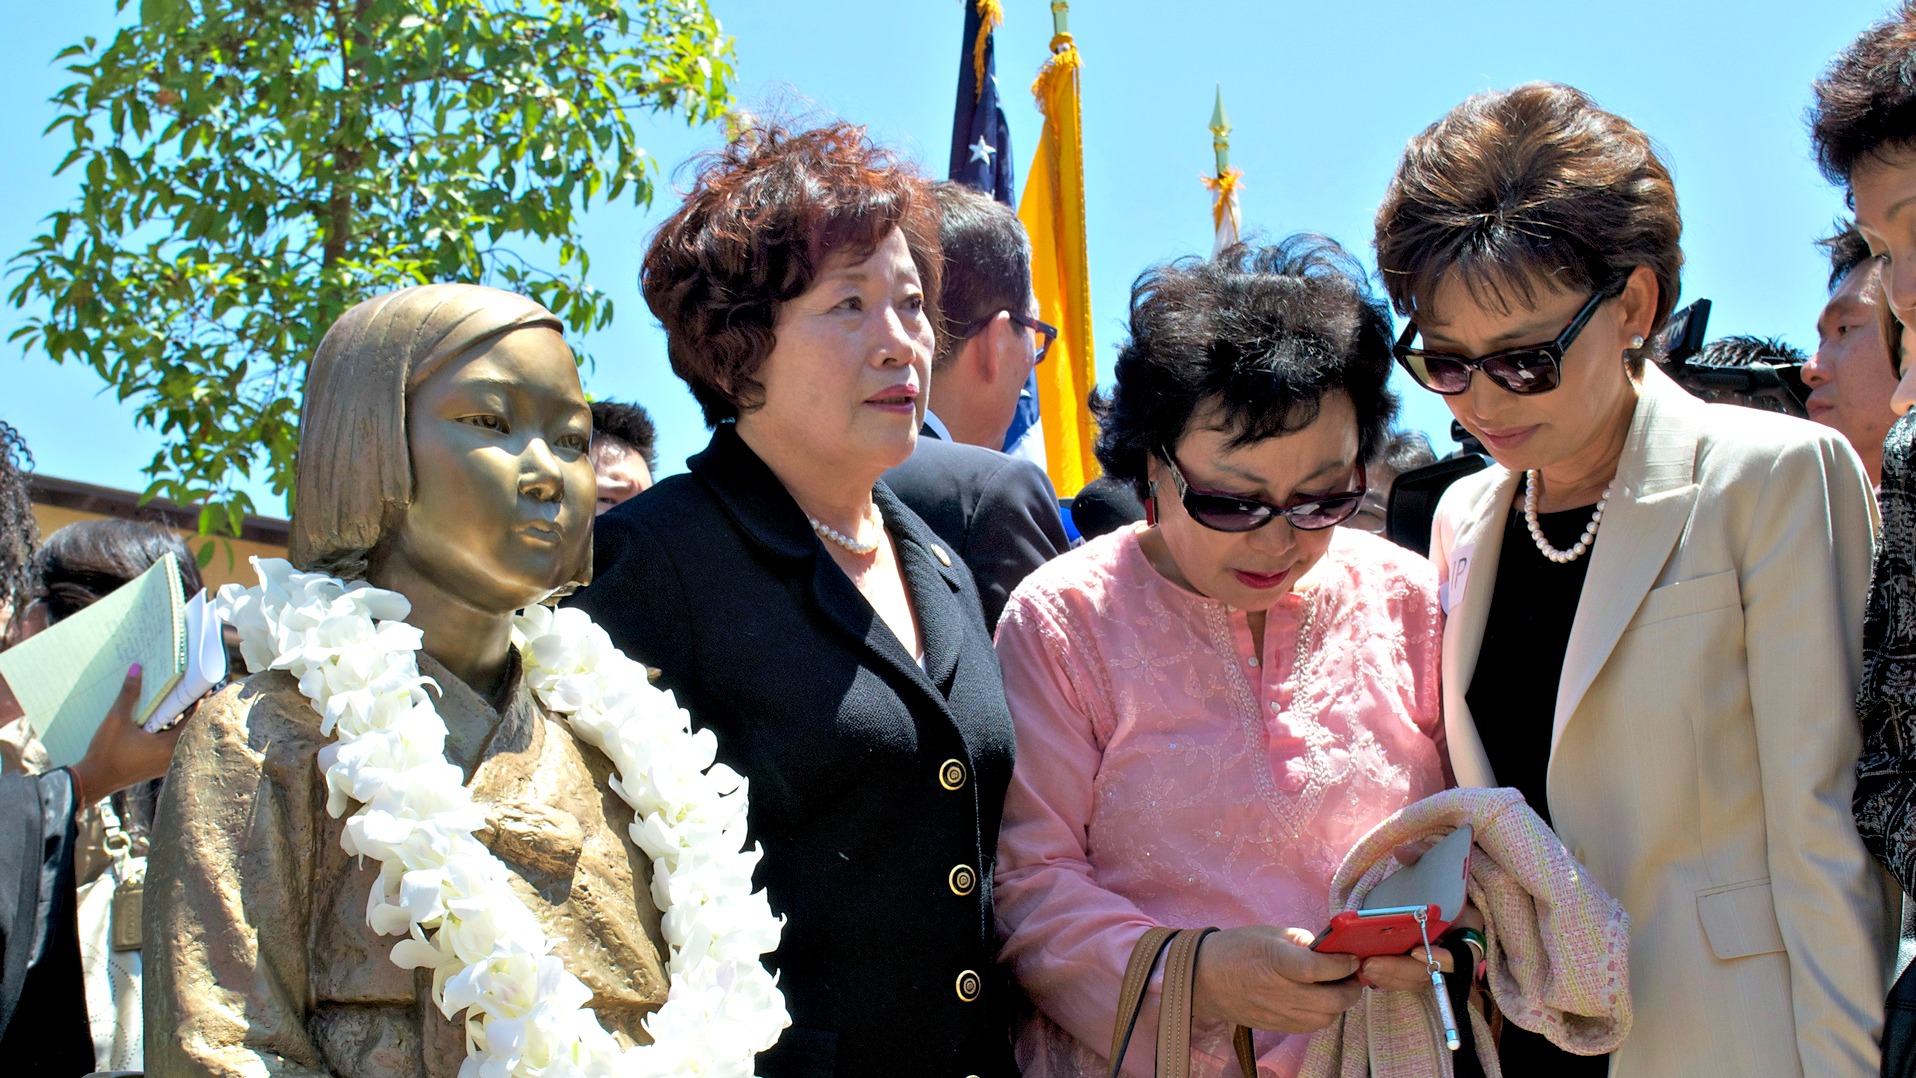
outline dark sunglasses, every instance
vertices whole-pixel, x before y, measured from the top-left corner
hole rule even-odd
[[[1041,335],[1041,341],[1037,346],[1034,364],[1042,363],[1059,335],[1059,330],[1049,324],[1008,309],[1002,310],[1011,321],[1027,330]],[[961,331],[955,335],[959,340],[968,339],[980,331],[994,319],[999,311],[962,327]]]
[[[1553,341],[1502,350],[1475,359],[1410,347],[1419,330],[1413,319],[1392,349],[1397,360],[1420,386],[1443,395],[1457,395],[1467,391],[1472,370],[1480,371],[1497,386],[1513,394],[1528,395],[1552,391],[1560,385],[1562,357],[1603,302],[1617,294],[1621,289],[1605,289],[1595,292]]]
[[[1240,533],[1256,530],[1282,516],[1294,528],[1307,531],[1329,528],[1350,518],[1360,507],[1367,489],[1365,468],[1361,461],[1356,467],[1356,488],[1350,491],[1302,498],[1283,505],[1199,490],[1189,484],[1171,453],[1162,447],[1159,452],[1169,468],[1178,489],[1181,503],[1189,516],[1200,525],[1219,532]]]

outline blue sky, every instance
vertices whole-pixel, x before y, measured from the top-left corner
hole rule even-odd
[[[1232,162],[1245,171],[1245,224],[1273,237],[1306,230],[1330,234],[1368,261],[1372,215],[1405,141],[1471,92],[1543,78],[1572,83],[1650,132],[1675,173],[1686,224],[1683,299],[1713,299],[1712,333],[1774,334],[1811,349],[1826,269],[1812,242],[1844,207],[1812,166],[1803,116],[1811,81],[1830,56],[1889,7],[1886,0],[1539,3],[1535,0],[1339,3],[1077,0],[1070,18],[1082,53],[1090,257],[1098,367],[1108,381],[1133,276],[1156,261],[1209,250],[1208,196],[1198,182],[1212,161],[1207,122],[1218,83],[1234,126]],[[748,107],[783,101],[869,125],[876,137],[944,173],[963,15],[962,0],[710,0],[737,45],[738,91]],[[649,209],[598,208],[585,221],[594,279],[618,304],[615,324],[585,339],[597,362],[583,374],[589,393],[646,404],[659,423],[662,472],[677,471],[708,437],[690,396],[668,369],[661,335],[636,289],[646,235],[671,207],[669,184]],[[45,100],[67,77],[48,62],[58,49],[87,35],[110,36],[118,16],[105,0],[20,6],[9,21],[8,63],[0,67],[0,136],[10,148],[0,179],[0,257],[24,248],[44,214],[72,199],[74,182],[50,175],[65,146],[40,134],[54,113]],[[47,475],[136,489],[158,442],[91,372],[0,346],[0,417],[21,429]],[[1006,0],[998,67],[1022,183],[1041,122],[1027,92],[1052,30],[1046,0]],[[717,131],[664,118],[644,121],[652,156],[671,167],[717,141]],[[1448,413],[1437,399],[1404,384],[1405,421],[1447,446]],[[19,324],[20,312],[0,306],[0,339]],[[274,510],[263,484],[249,484],[259,506]]]

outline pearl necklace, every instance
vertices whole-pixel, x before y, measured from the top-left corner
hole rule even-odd
[[[808,522],[816,535],[841,547],[858,556],[870,555],[878,549],[879,541],[861,542],[822,522],[817,517],[808,517]],[[882,536],[884,526],[884,516],[875,504],[871,509]]]
[[[1597,504],[1593,514],[1580,539],[1569,550],[1559,550],[1550,545],[1539,524],[1537,504],[1540,475],[1536,469],[1525,471],[1526,485],[1523,511],[1529,533],[1538,550],[1549,560],[1558,564],[1567,564],[1576,560],[1589,550],[1596,536],[1615,483],[1606,486]]]

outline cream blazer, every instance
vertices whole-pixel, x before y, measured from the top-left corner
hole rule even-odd
[[[1871,1078],[1877,1075],[1885,990],[1896,939],[1896,889],[1860,842],[1849,807],[1861,737],[1852,711],[1877,516],[1865,473],[1850,446],[1828,428],[1766,412],[1699,402],[1650,365],[1569,638],[1553,717],[1547,789],[1554,826],[1572,852],[1632,915],[1630,975],[1636,1020],[1610,1067],[1612,1078],[1675,1078],[1694,1075]],[[1495,466],[1457,483],[1439,503],[1431,549],[1447,619],[1442,665],[1448,747],[1459,785],[1497,785],[1464,697],[1473,675],[1525,657],[1480,655],[1508,515],[1519,487],[1519,475]]]

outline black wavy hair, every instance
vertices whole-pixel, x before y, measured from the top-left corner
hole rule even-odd
[[[204,587],[197,562],[178,533],[162,525],[143,521],[110,518],[79,521],[54,530],[33,558],[39,598],[45,603],[50,624],[72,616],[143,573],[167,553],[175,555],[185,595],[191,597]]]
[[[1699,355],[1691,361],[1694,365],[1714,367],[1747,367],[1756,362],[1765,362],[1774,365],[1804,365],[1809,358],[1803,350],[1777,337],[1765,338],[1752,335],[1733,335],[1712,340],[1706,344]]]
[[[1269,246],[1235,245],[1210,260],[1188,257],[1144,271],[1132,285],[1129,337],[1119,351],[1112,393],[1092,403],[1101,424],[1095,454],[1108,475],[1132,483],[1145,498],[1148,460],[1162,447],[1176,446],[1197,414],[1217,407],[1231,448],[1299,431],[1316,419],[1324,395],[1341,390],[1349,394],[1358,415],[1360,460],[1372,460],[1385,442],[1399,402],[1387,385],[1391,368],[1391,322],[1383,302],[1371,291],[1361,267],[1339,244],[1322,236],[1301,233]]]
[[[623,442],[643,457],[649,471],[657,472],[656,427],[647,411],[639,404],[602,400],[591,402],[590,407],[595,435],[603,434]]]
[[[1906,1],[1856,38],[1830,65],[1814,85],[1815,102],[1809,115],[1812,140],[1818,164],[1830,182],[1847,186],[1857,165],[1865,159],[1916,146],[1916,2]]]
[[[1866,242],[1854,222],[1847,219],[1837,219],[1831,235],[1817,240],[1815,244],[1826,252],[1830,266],[1827,288],[1831,293],[1855,270],[1871,257]]]
[[[978,331],[980,322],[1006,310],[1022,315],[1032,291],[1030,240],[1012,208],[962,183],[942,181],[932,185],[932,193],[939,211],[939,236],[944,268],[939,301],[942,313],[933,365],[934,372],[945,367],[968,338],[959,334]]]
[[[0,421],[0,607],[9,608],[16,614],[34,595],[36,588],[31,559],[39,538],[32,507],[28,479],[33,467],[33,457],[15,428]],[[0,630],[6,629],[4,619],[0,619]]]

